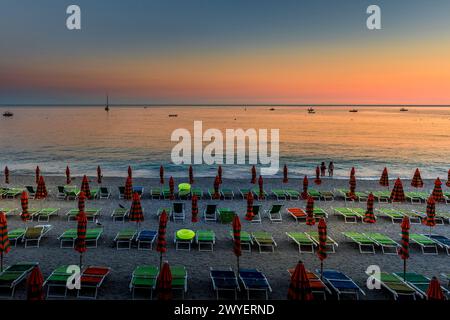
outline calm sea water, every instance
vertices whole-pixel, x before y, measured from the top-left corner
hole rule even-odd
[[[187,167],[170,164],[170,152],[175,143],[170,141],[172,130],[184,127],[192,132],[194,120],[202,120],[204,129],[211,128],[221,129],[254,128],[280,129],[280,165],[287,164],[292,175],[313,175],[315,166],[323,160],[327,163],[331,160],[335,162],[335,176],[346,178],[351,167],[356,166],[358,178],[378,178],[384,166],[388,167],[391,177],[411,177],[416,167],[420,168],[423,176],[428,178],[445,177],[450,166],[450,108],[426,108],[410,107],[408,112],[400,112],[398,107],[360,107],[358,113],[348,113],[349,108],[337,107],[316,107],[316,114],[308,114],[305,107],[277,107],[271,112],[268,107],[168,107],[112,107],[108,114],[101,107],[13,107],[14,118],[0,118],[0,165],[18,173],[32,173],[37,164],[46,175],[64,174],[66,165],[70,166],[73,175],[90,174],[94,175],[97,165],[101,165],[106,176],[125,176],[128,164],[133,166],[134,176],[159,177],[159,164],[164,164],[169,175],[186,177]],[[249,174],[250,165],[224,165],[224,175],[228,177],[241,177],[242,173]],[[216,172],[216,166],[194,166],[195,176],[213,176]],[[178,114],[178,117],[169,117],[168,114]],[[0,108],[2,114],[7,108]]]

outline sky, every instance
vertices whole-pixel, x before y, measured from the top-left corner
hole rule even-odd
[[[380,1],[352,0],[347,1],[319,0],[302,1],[298,0],[129,0],[70,0],[0,0],[0,104],[53,104],[104,103],[106,91],[112,103],[247,104],[450,104],[450,0],[423,1],[415,0]],[[75,3],[81,7],[82,31],[69,31],[66,27],[66,7]],[[366,8],[373,3],[381,6],[382,30],[371,31],[366,28]]]

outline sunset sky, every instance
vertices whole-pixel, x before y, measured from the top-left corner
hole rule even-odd
[[[79,0],[0,0],[0,104],[67,103],[103,103],[107,91],[114,103],[231,103],[343,104],[450,104],[450,0],[425,1],[413,0],[379,1],[271,0],[154,0],[149,1]],[[82,11],[82,31],[70,31],[65,28],[66,9],[69,4],[78,4]],[[378,4],[382,10],[382,31],[366,30],[366,8],[371,4]]]

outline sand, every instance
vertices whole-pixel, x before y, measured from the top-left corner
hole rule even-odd
[[[209,267],[228,266],[236,267],[236,259],[232,251],[232,243],[229,237],[230,225],[202,221],[195,224],[190,222],[190,201],[185,201],[188,213],[186,222],[168,222],[168,251],[165,257],[171,264],[185,265],[188,273],[188,291],[185,299],[214,299],[215,295],[212,288],[209,272]],[[120,229],[134,227],[134,222],[112,222],[110,214],[120,203],[130,206],[126,201],[118,199],[118,185],[124,185],[125,178],[104,177],[103,185],[112,187],[113,197],[108,200],[93,200],[87,202],[87,208],[102,208],[101,222],[105,231],[97,248],[88,250],[85,256],[85,263],[89,265],[102,265],[111,267],[112,272],[99,292],[98,299],[130,299],[129,283],[133,269],[138,265],[145,264],[159,265],[159,256],[156,251],[116,250],[113,241],[116,234]],[[283,223],[272,223],[264,216],[261,224],[251,224],[243,219],[247,203],[238,197],[233,201],[219,201],[219,207],[230,207],[240,214],[243,230],[249,231],[264,230],[272,233],[278,245],[274,253],[259,253],[255,246],[251,253],[244,252],[241,258],[241,267],[259,268],[266,275],[272,287],[271,299],[285,299],[289,280],[287,269],[293,267],[300,258],[308,269],[314,270],[320,266],[318,258],[315,254],[299,254],[296,245],[289,241],[284,232],[317,230],[317,225],[313,227],[295,222],[287,213],[283,212]],[[368,290],[365,285],[367,278],[365,271],[369,265],[379,265],[382,271],[391,272],[402,271],[403,261],[396,255],[383,255],[379,249],[376,254],[360,254],[356,246],[345,239],[341,232],[346,231],[367,231],[382,232],[400,242],[400,226],[382,217],[375,225],[361,224],[345,224],[341,218],[332,214],[331,207],[345,206],[343,199],[330,202],[316,202],[316,206],[326,209],[330,215],[328,222],[328,234],[339,243],[336,254],[329,254],[324,267],[338,269],[348,274],[366,293],[365,299],[390,299],[391,295],[381,290]],[[45,279],[57,266],[68,264],[78,264],[79,255],[72,249],[61,249],[57,237],[66,229],[76,227],[76,222],[68,222],[64,215],[68,210],[77,206],[77,201],[56,200],[56,185],[65,185],[65,177],[46,177],[46,183],[51,197],[42,203],[30,199],[30,207],[61,207],[60,216],[52,218],[50,222],[53,228],[42,242],[40,248],[25,248],[20,243],[5,256],[5,264],[25,261],[38,261]],[[196,245],[191,252],[175,250],[173,243],[173,233],[180,228],[201,229],[213,229],[216,233],[216,244],[213,252],[198,252]],[[441,249],[438,255],[423,255],[417,246],[411,245],[411,258],[408,261],[408,270],[422,273],[429,277],[445,272],[450,272],[450,257]],[[141,228],[157,230],[158,222],[155,214],[158,208],[170,205],[170,201],[149,199],[150,187],[159,185],[159,179],[134,179],[134,186],[140,185],[145,187],[145,195],[141,201],[146,215]],[[348,186],[347,180],[324,179],[322,185],[314,188],[325,190]],[[250,187],[249,179],[231,180],[224,179],[222,186],[232,188],[237,195],[239,187]],[[34,185],[34,176],[20,176],[12,175],[10,181],[10,186]],[[357,190],[373,190],[380,189],[377,181],[358,180]],[[213,186],[213,178],[202,178],[195,181],[195,186],[205,189]],[[265,179],[265,190],[283,187],[280,179]],[[8,219],[8,229],[23,227],[23,223],[17,215]],[[14,200],[0,200],[0,207],[20,207],[20,199]],[[433,228],[434,233],[450,236],[450,225],[446,225]],[[285,207],[305,207],[305,201],[284,201]],[[428,232],[429,228],[425,226],[414,224],[410,232],[419,233]],[[301,180],[291,178],[286,186],[300,190]],[[402,208],[425,209],[425,204],[401,204]],[[25,285],[20,285],[17,290],[16,299],[25,298]],[[277,201],[271,199],[261,202],[264,210]],[[200,213],[210,201],[202,199],[199,203]],[[433,182],[428,180],[425,184],[427,190],[432,189]],[[393,205],[375,203],[375,207],[390,207]],[[80,185],[82,179],[78,176],[72,184]],[[438,208],[449,211],[450,206],[441,204]],[[405,190],[409,190],[410,181],[404,181]],[[359,207],[365,207],[366,203],[355,203]],[[33,220],[29,225],[40,224]],[[187,181],[175,180],[176,184]],[[245,295],[241,292],[240,299],[244,299]],[[96,185],[92,176],[92,187]],[[89,223],[88,227],[94,227],[94,223]]]

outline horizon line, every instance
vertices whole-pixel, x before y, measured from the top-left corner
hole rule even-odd
[[[233,107],[259,107],[263,106],[298,107],[373,107],[446,107],[450,107],[450,104],[350,104],[292,104],[280,103],[282,104],[270,103],[266,104],[262,103],[253,104],[237,103],[231,103],[229,104],[221,103],[150,103],[119,103],[115,104],[107,104],[111,107],[186,107],[193,107],[197,106],[200,107],[224,107],[228,106]],[[36,107],[47,106],[51,107],[62,106],[97,107],[102,107],[106,104],[92,103],[38,103],[34,104],[30,103],[0,103],[0,107]]]

